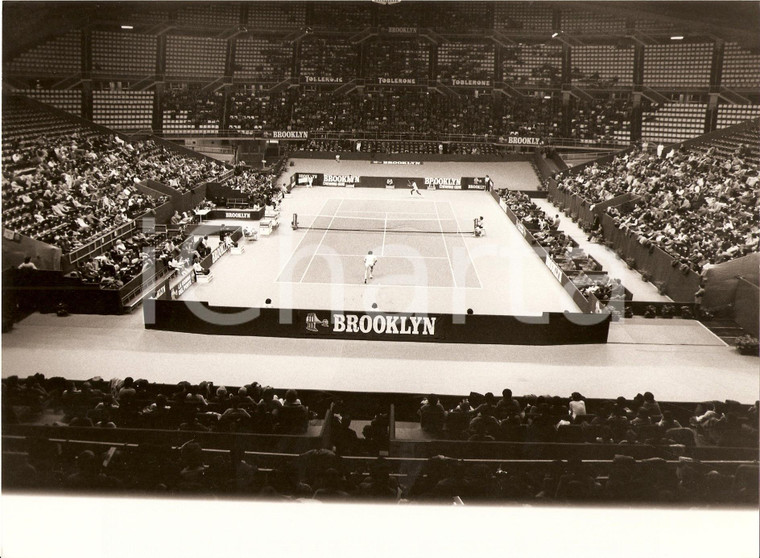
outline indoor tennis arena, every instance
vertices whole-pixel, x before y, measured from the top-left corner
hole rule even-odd
[[[344,521],[362,540],[340,537],[339,554],[497,549],[503,525],[515,521],[514,544],[532,549],[546,520],[558,525],[557,541],[546,541],[546,553],[566,552],[560,541],[600,528],[607,533],[592,549],[601,553],[641,551],[618,547],[621,527],[638,521],[665,545],[757,556],[758,454],[758,369],[760,121],[759,7],[751,2],[485,2],[392,0],[321,1],[4,3],[3,74],[2,484],[6,523],[0,543],[8,557],[50,553],[127,556],[152,544],[163,554],[199,555],[206,544],[172,546],[171,531],[207,520],[221,532],[252,519],[264,548],[292,536],[326,554],[329,527]],[[117,525],[150,533],[145,541],[106,551],[102,540],[118,533]],[[95,522],[96,540],[61,541],[77,515]],[[389,527],[389,540],[373,545],[365,540],[363,519]],[[36,539],[23,525],[42,512],[56,536]],[[468,543],[461,526],[484,526]]]

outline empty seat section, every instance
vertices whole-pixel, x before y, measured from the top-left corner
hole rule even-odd
[[[700,135],[704,133],[707,105],[703,103],[668,103],[660,106],[653,105],[652,110],[644,114],[642,120],[642,139],[647,141],[660,142],[667,144],[683,141]]]
[[[263,1],[249,3],[248,18],[246,25],[250,28],[266,29],[279,28],[299,28],[305,26],[306,16],[306,9],[305,4],[293,2],[269,2]]]
[[[226,41],[217,38],[171,35],[167,37],[166,52],[166,77],[181,77],[197,79],[204,78],[214,78],[221,77],[224,73],[226,50]]]
[[[562,49],[560,45],[535,44],[535,45],[522,44],[504,49],[503,70],[503,80],[513,85],[559,86],[561,82]]]
[[[649,34],[672,34],[677,32],[677,28],[673,23],[657,19],[640,19],[636,18],[634,21],[634,30]]]
[[[235,61],[235,78],[272,81],[281,81],[290,77],[291,73],[292,46],[285,41],[265,39],[245,39],[237,41]]]
[[[494,26],[496,30],[505,29],[520,29],[538,31],[551,31],[553,18],[552,8],[549,4],[543,5],[540,3],[523,3],[499,2],[494,5]]]
[[[93,72],[98,73],[124,75],[139,75],[143,76],[156,73],[157,38],[152,35],[93,31],[92,37],[92,48]]]
[[[454,80],[491,80],[494,72],[494,46],[490,43],[474,42],[470,43],[460,42],[452,42],[439,45],[438,54],[438,78],[449,84]]]
[[[19,92],[31,98],[72,114],[81,117],[82,94],[81,90],[61,90],[39,89],[26,89]]]
[[[445,1],[443,2],[404,2],[390,6],[380,6],[377,11],[378,25],[382,27],[420,27],[449,30],[456,29],[487,29],[491,27],[491,20],[488,14],[488,3],[471,1],[457,3]]]
[[[365,2],[342,2],[338,3],[326,2],[313,3],[313,8],[312,23],[317,26],[323,26],[331,28],[345,28],[357,31],[372,26],[372,8]]]
[[[760,87],[760,55],[742,48],[736,43],[726,43],[724,52],[723,67],[721,82],[723,86],[730,88],[752,88],[756,90]]]
[[[718,106],[717,128],[723,128],[737,124],[750,119],[760,117],[760,105],[734,105],[722,104]]]
[[[151,91],[138,91],[107,90],[93,92],[93,122],[117,130],[151,130],[152,124],[153,98],[155,94]]]
[[[370,79],[384,78],[388,79],[403,78],[418,80],[426,79],[428,75],[430,52],[430,46],[425,42],[415,40],[395,39],[390,41],[378,41],[368,45],[368,61],[367,65],[368,75]]]
[[[560,15],[561,19],[560,28],[565,32],[576,34],[590,33],[607,33],[614,34],[623,33],[626,29],[626,23],[625,18],[569,7],[561,10]]]
[[[709,43],[687,43],[678,44],[646,45],[644,51],[644,85],[651,87],[708,87],[709,84],[713,45]]]
[[[217,27],[222,28],[235,26],[239,24],[240,20],[240,7],[238,4],[210,3],[195,3],[181,8],[177,14],[177,22],[182,25],[204,27]]]
[[[633,84],[634,47],[619,48],[613,45],[585,45],[573,47],[571,53],[572,75],[572,83],[581,86],[629,86]]]
[[[342,78],[347,81],[356,76],[358,68],[358,47],[345,40],[336,37],[324,38],[310,36],[303,39],[301,51],[301,60],[300,75],[307,77],[307,83],[311,82],[309,78]],[[319,82],[315,79],[312,82]]]
[[[23,53],[14,59],[5,67],[8,72],[15,73],[45,74],[59,76],[67,76],[81,73],[82,69],[81,62],[81,54],[82,50],[81,35],[80,31],[71,31],[61,36],[38,45]]]

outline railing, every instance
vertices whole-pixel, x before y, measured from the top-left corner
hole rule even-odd
[[[595,313],[601,313],[603,310],[598,303],[597,299],[592,295],[588,297],[581,293],[574,283],[557,264],[547,250],[542,247],[534,237],[531,231],[525,227],[523,223],[500,196],[493,190],[491,194],[505,213],[508,219],[514,224],[524,239],[531,247],[552,273],[555,278],[570,296],[581,311],[588,314]]]
[[[197,152],[221,154],[234,154],[234,148],[230,147],[206,146],[204,145],[192,145],[188,146],[185,146]]]
[[[410,141],[444,143],[479,143],[500,146],[525,147],[530,145],[510,143],[509,136],[502,136],[496,137],[486,134],[436,134],[416,132],[345,131],[317,131],[308,130],[308,138],[299,140],[280,139],[280,141],[297,141],[302,142],[313,140]],[[594,150],[618,150],[631,144],[626,141],[609,141],[556,137],[542,138],[545,145],[550,145],[555,147]],[[272,139],[271,131],[255,130],[228,129],[213,132],[215,138],[224,140],[247,139]],[[156,135],[177,138],[208,137],[208,134],[202,134],[178,132],[169,134],[165,133]]]
[[[131,302],[142,295],[147,293],[152,286],[158,281],[167,275],[175,271],[165,266],[157,271],[156,265],[145,270],[139,275],[128,282],[120,291],[122,305],[125,307],[129,306]]]
[[[117,239],[132,235],[137,226],[134,220],[99,236],[85,245],[71,252],[65,256],[69,264],[74,266],[81,260],[94,254],[98,255],[108,248]]]

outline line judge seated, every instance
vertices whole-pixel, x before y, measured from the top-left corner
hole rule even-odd
[[[203,276],[208,278],[210,274],[210,270],[203,268],[198,258],[196,256],[193,261],[193,267],[194,277],[197,282],[199,276]]]
[[[255,227],[251,226],[246,226],[243,230],[244,237],[250,241],[258,241],[258,231]]]

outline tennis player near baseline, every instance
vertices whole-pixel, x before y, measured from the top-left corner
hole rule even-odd
[[[412,196],[416,193],[421,196],[423,196],[422,195],[416,183],[416,181],[411,181],[410,185],[411,189],[410,194]]]
[[[377,262],[377,258],[370,249],[364,260],[365,269],[364,282],[366,284],[368,280],[373,278],[373,273],[374,267]]]

